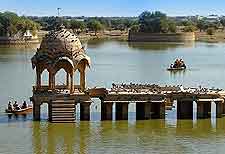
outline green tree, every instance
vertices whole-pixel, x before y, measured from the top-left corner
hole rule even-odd
[[[31,30],[33,34],[37,32],[36,31],[40,29],[40,25],[37,23],[25,17],[20,17],[15,14],[16,13],[8,12],[3,12],[5,13],[0,13],[0,25],[1,29],[0,30],[0,35],[3,36],[8,36],[12,37],[16,34],[20,32],[22,32],[22,34],[27,30]]]
[[[157,33],[161,33],[176,32],[176,27],[175,23],[171,20],[167,18],[166,14],[162,13],[158,11],[154,12],[144,11],[139,17],[140,31],[142,32]]]
[[[176,24],[174,21],[169,21],[169,25],[168,23],[169,27],[169,32],[176,33],[177,29]]]
[[[225,26],[225,18],[221,18],[220,21],[220,22],[223,27],[224,30]]]
[[[70,25],[71,25],[71,29],[75,32],[81,32],[85,30],[86,28],[86,26],[84,22],[83,21],[71,20]]]
[[[198,20],[196,25],[197,27],[200,31],[201,32],[205,30],[206,22],[205,24],[204,20]]]
[[[103,29],[103,27],[101,23],[98,21],[96,20],[92,20],[88,22],[87,27],[88,28],[90,28],[88,29],[95,32],[95,35],[97,35],[97,32]]]
[[[139,32],[140,28],[140,26],[138,25],[133,25],[132,27],[131,25],[130,31],[133,32]]]
[[[146,11],[142,13],[139,17],[140,31],[142,32],[159,33],[161,32],[161,28],[160,23],[161,25],[161,19],[162,19],[166,18],[166,14],[162,13],[158,11],[154,12],[153,12]]]
[[[197,28],[193,25],[188,25],[190,26],[186,26],[184,29],[184,32],[194,32],[196,29]]]

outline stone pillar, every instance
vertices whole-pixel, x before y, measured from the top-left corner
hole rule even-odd
[[[116,120],[128,120],[128,104],[130,103],[123,103],[117,102],[116,105]]]
[[[193,100],[177,100],[177,119],[193,119]]]
[[[41,74],[39,70],[37,68],[36,73],[36,85],[37,89],[40,89],[41,85]]]
[[[80,105],[80,120],[83,121],[89,121],[90,119],[90,108],[91,102],[81,102]]]
[[[80,73],[80,81],[81,91],[84,91],[85,89],[85,70],[81,70]]]
[[[136,120],[146,120],[151,119],[151,104],[150,102],[146,102],[144,103],[136,103]]]
[[[152,101],[151,106],[151,118],[154,119],[164,119],[165,117],[165,103],[163,102],[155,102],[153,103]]]
[[[33,102],[33,120],[35,121],[39,121],[40,119],[40,106],[39,102]]]
[[[160,119],[165,119],[165,102],[164,101],[160,103]]]
[[[216,107],[216,116],[217,118],[221,118],[223,113],[223,109],[222,102],[220,101],[216,102],[215,101]]]
[[[103,100],[101,103],[101,119],[102,121],[107,120],[112,120],[113,114],[112,115],[113,111],[113,102],[109,102],[105,103],[104,102]]]
[[[73,93],[74,91],[73,78],[73,74],[70,74],[70,83],[71,81],[70,88],[70,93]]]
[[[145,120],[144,115],[145,117],[145,110],[144,112],[145,107],[144,103],[136,103],[136,120]]]
[[[67,73],[66,78],[66,85],[69,90],[69,73]]]
[[[197,101],[197,118],[202,119],[206,118],[210,118],[211,116],[211,101],[205,102],[201,102]]]
[[[51,123],[52,119],[52,102],[51,100],[48,104],[48,119]]]
[[[223,99],[222,104],[223,112],[222,116],[225,116],[225,103]]]
[[[54,78],[53,80],[54,76],[52,72],[49,72],[49,89],[51,89],[51,91],[54,87],[53,83],[54,81],[53,82]]]

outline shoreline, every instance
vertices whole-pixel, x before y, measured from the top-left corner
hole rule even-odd
[[[99,33],[96,35],[93,33],[89,33],[85,34],[83,33],[77,36],[80,40],[85,41],[95,39],[100,39],[98,40],[105,39],[109,39],[123,41],[128,41],[128,32],[122,31],[123,32],[114,31],[113,32],[109,32]],[[195,41],[192,42],[197,42],[216,43],[225,43],[225,32],[217,32],[213,35],[207,35],[206,32],[195,32]],[[31,40],[25,41],[27,40],[18,40],[20,39],[14,40],[7,39],[3,40],[0,40],[0,44],[1,46],[8,45],[16,46],[23,45],[32,45],[39,44],[44,36],[42,31],[40,36],[39,34],[39,36],[38,39]],[[46,31],[45,34],[47,33]]]

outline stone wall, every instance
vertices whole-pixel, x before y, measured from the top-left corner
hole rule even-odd
[[[129,32],[128,39],[128,41],[133,42],[182,42],[195,41],[195,33],[171,33],[167,34],[161,33],[151,33],[135,32]]]

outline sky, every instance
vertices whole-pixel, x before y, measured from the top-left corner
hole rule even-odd
[[[146,10],[151,11],[161,11],[165,13],[170,16],[196,15],[201,15],[206,16],[212,14],[225,15],[225,0],[0,0],[0,12],[11,11],[15,12],[20,15],[24,15],[29,16],[29,15],[36,16],[57,16],[57,8],[62,8],[60,15],[64,16],[137,16]]]

